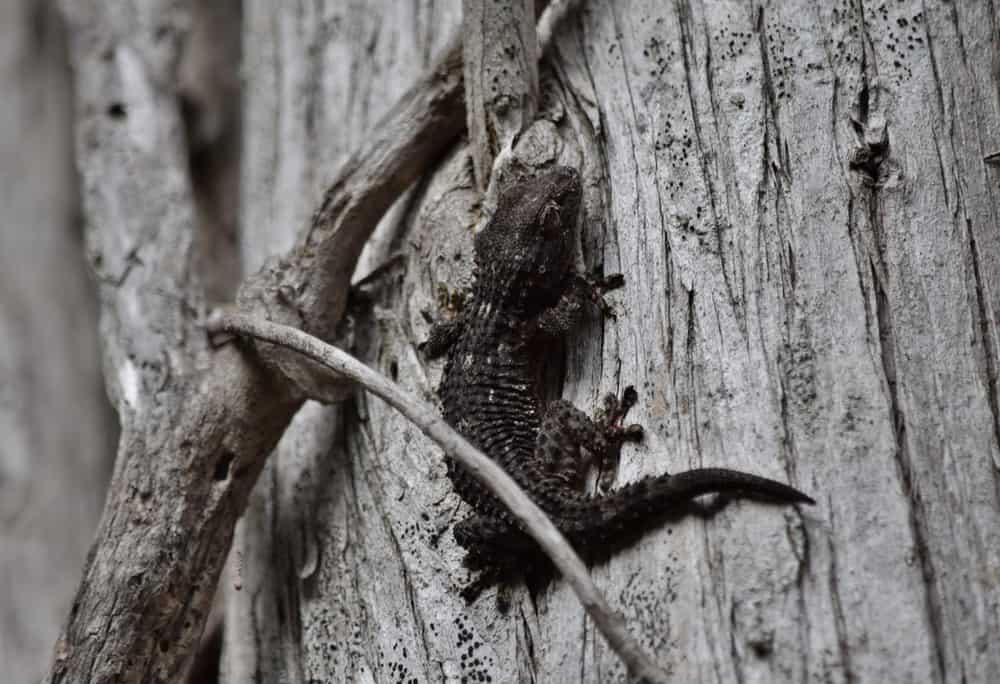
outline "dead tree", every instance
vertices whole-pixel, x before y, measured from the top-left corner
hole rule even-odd
[[[459,26],[457,3],[244,3],[241,309],[348,346],[411,392],[431,398],[440,369],[415,349],[428,330],[425,314],[454,306],[469,282],[474,229],[491,158],[516,143],[519,163],[573,162],[586,179],[580,261],[625,273],[617,321],[593,319],[556,364],[557,385],[578,406],[633,383],[641,393],[636,418],[647,427],[645,444],[626,451],[613,476],[621,484],[644,474],[718,464],[795,482],[821,505],[802,513],[735,503],[709,520],[686,520],[648,535],[632,548],[591,570],[639,643],[674,680],[990,681],[998,678],[997,280],[999,276],[997,14],[987,3],[596,3],[554,5],[545,21],[536,103],[487,80],[470,89],[487,103],[466,117],[461,92],[461,53],[447,38]],[[245,342],[214,349],[203,332],[205,304],[192,267],[194,209],[176,100],[176,53],[188,32],[183,3],[127,1],[66,4],[77,87],[76,131],[91,262],[100,278],[107,379],[124,427],[105,515],[49,681],[138,681],[179,676],[195,647],[238,516],[246,509],[221,586],[227,594],[223,679],[237,681],[619,681],[626,671],[560,580],[540,591],[517,587],[505,616],[486,598],[466,607],[455,588],[466,578],[448,528],[459,515],[437,448],[401,415],[359,391],[318,382],[300,367],[260,364]],[[499,24],[469,20],[460,34],[483,51],[466,52],[466,77],[492,74],[495,64],[469,70],[470,55],[506,55],[529,83],[519,51],[491,51],[482,33]],[[472,126],[472,156],[457,140]],[[347,399],[327,409],[304,398]]]

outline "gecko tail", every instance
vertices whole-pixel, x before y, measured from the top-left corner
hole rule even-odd
[[[529,491],[575,548],[589,556],[599,555],[626,545],[665,518],[679,516],[699,510],[691,504],[698,497],[709,494],[735,495],[739,497],[782,504],[816,503],[811,497],[788,485],[767,478],[728,469],[703,468],[670,475],[650,476],[601,496],[562,495],[558,492]],[[480,569],[502,564],[536,547],[533,541],[518,527],[490,516],[479,515],[459,523],[454,529],[456,541],[469,552],[465,561],[470,567]]]
[[[675,492],[679,496],[695,497],[711,493],[727,493],[742,494],[745,498],[767,500],[779,503],[797,503],[816,504],[815,500],[799,490],[789,485],[763,477],[743,472],[719,468],[702,468],[662,477],[668,481],[663,488]],[[662,478],[653,478],[654,482]]]
[[[617,539],[649,527],[651,522],[672,515],[682,515],[693,510],[692,503],[698,497],[709,494],[735,495],[742,498],[785,504],[816,503],[812,498],[795,488],[777,481],[743,472],[717,468],[702,468],[676,474],[647,477],[605,495],[578,499],[571,502],[563,502],[557,526],[577,545],[588,547],[611,543]]]

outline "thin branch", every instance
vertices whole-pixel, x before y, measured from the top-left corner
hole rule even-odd
[[[222,313],[209,320],[209,333],[231,332],[293,350],[363,387],[395,408],[479,480],[510,509],[513,515],[553,562],[569,583],[597,627],[634,676],[649,682],[667,682],[666,674],[646,656],[627,631],[624,620],[611,609],[592,581],[583,563],[547,516],[496,463],[474,447],[445,421],[432,406],[416,399],[385,377],[345,352],[299,330],[244,314]]]

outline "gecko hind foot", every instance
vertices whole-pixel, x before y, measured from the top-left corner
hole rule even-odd
[[[629,411],[637,402],[638,396],[634,386],[627,386],[620,397],[610,393],[604,397],[604,405],[595,418],[595,422],[611,445],[619,445],[626,441],[638,442],[642,439],[644,433],[643,426],[636,424],[624,425],[623,422]]]

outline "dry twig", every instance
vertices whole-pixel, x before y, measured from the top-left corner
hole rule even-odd
[[[628,633],[623,619],[611,609],[592,581],[583,563],[548,517],[497,464],[478,450],[443,420],[433,407],[414,398],[388,379],[345,352],[299,330],[243,314],[228,313],[215,316],[209,323],[209,332],[231,332],[297,352],[361,386],[393,406],[452,457],[458,461],[508,507],[527,532],[539,545],[570,584],[583,606],[611,647],[624,661],[630,673],[642,681],[666,683],[666,675],[647,657]]]

